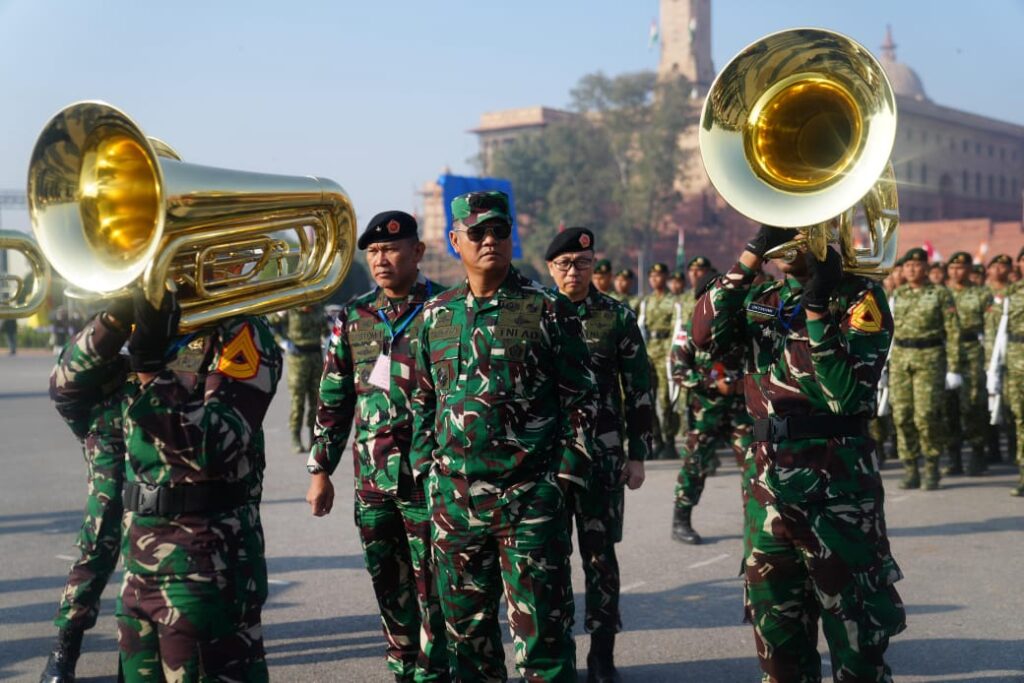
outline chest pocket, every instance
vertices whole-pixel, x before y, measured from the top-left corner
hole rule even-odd
[[[353,330],[348,333],[349,344],[352,352],[355,378],[357,383],[364,386],[369,384],[369,379],[374,363],[382,351],[383,332],[371,328],[363,330]]]
[[[491,360],[497,362],[512,362],[521,363],[535,353],[542,340],[541,326],[542,303],[528,300],[507,300],[502,302],[493,331],[494,344],[491,353]]]
[[[457,378],[459,366],[459,354],[461,338],[461,325],[441,324],[429,329],[428,336],[431,366],[431,375],[436,391],[447,393]]]
[[[610,311],[595,311],[592,315],[583,321],[583,325],[587,344],[592,354],[607,356],[614,355],[615,340],[613,335],[615,319],[615,314]]]

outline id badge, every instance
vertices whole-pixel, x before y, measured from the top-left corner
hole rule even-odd
[[[390,356],[385,354],[380,354],[376,360],[369,376],[369,383],[385,391],[389,391],[391,378],[390,361]]]

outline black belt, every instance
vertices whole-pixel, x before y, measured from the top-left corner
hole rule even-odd
[[[653,340],[666,339],[670,338],[672,335],[672,330],[655,330],[649,332],[649,338]]]
[[[167,516],[185,514],[226,512],[248,503],[248,486],[243,482],[210,481],[173,487],[132,482],[126,482],[123,493],[124,506],[126,510],[145,516]]]
[[[1010,333],[1012,334],[1008,334],[1008,341],[1015,343],[1024,343],[1024,335],[1018,334],[1014,334]]]
[[[314,343],[310,344],[296,344],[295,349],[299,352],[319,352],[322,350],[322,346],[318,343]]]
[[[943,346],[946,342],[941,338],[935,338],[933,339],[897,339],[893,341],[894,345],[901,348],[923,349]]]
[[[965,343],[970,342],[974,342],[976,343],[981,341],[981,331],[977,330],[972,331],[965,331],[961,332],[960,337],[960,341]]]
[[[753,429],[753,440],[778,443],[784,440],[819,438],[854,437],[868,437],[867,419],[853,416],[819,415],[821,416],[792,416],[785,418],[772,417],[754,420]]]

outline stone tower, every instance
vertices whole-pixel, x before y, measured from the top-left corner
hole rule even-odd
[[[660,30],[661,52],[658,71],[660,77],[672,73],[679,73],[697,85],[696,96],[702,97],[710,86],[715,74],[711,56],[711,0],[660,0]]]

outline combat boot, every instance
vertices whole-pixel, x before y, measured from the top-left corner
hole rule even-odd
[[[937,457],[926,457],[924,465],[924,477],[922,489],[928,491],[938,490],[940,478],[939,458]]]
[[[916,489],[920,487],[920,478],[916,460],[903,461],[904,472],[904,476],[902,480],[899,484],[899,488],[904,489]]]
[[[1024,465],[1020,465],[1020,472],[1019,483],[1015,488],[1011,489],[1010,495],[1017,497],[1024,497]]]
[[[592,633],[590,650],[587,657],[587,683],[617,683],[621,680],[614,665],[614,655],[615,633]]]
[[[983,446],[977,445],[972,448],[966,471],[967,476],[972,477],[979,476],[985,473],[987,469],[987,465]]]
[[[951,447],[948,454],[950,464],[941,472],[947,476],[955,476],[962,475],[964,472],[962,461],[961,448],[958,444],[957,446]]]
[[[700,544],[702,540],[699,534],[693,529],[691,524],[692,508],[686,507],[687,508],[676,507],[674,511],[672,529],[671,535],[673,539],[683,543],[694,545]]]
[[[75,669],[80,653],[83,634],[82,630],[66,628],[61,628],[58,633],[54,648],[48,658],[43,672],[40,678],[40,683],[75,683]]]
[[[306,449],[304,447],[301,438],[300,432],[293,432],[291,436],[292,444],[293,451],[297,453],[304,453]]]

